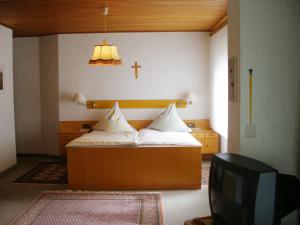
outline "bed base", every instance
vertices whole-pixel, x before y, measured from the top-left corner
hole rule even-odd
[[[68,188],[76,190],[159,190],[168,189],[172,190],[187,189],[201,189],[201,147],[175,147],[112,147],[90,148],[67,148],[68,172]]]

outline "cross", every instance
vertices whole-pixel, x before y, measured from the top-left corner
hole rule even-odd
[[[138,62],[135,62],[133,66],[130,67],[135,69],[135,79],[138,79],[138,69],[142,67],[139,65],[138,66]]]

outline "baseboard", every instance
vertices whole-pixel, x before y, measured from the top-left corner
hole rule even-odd
[[[14,165],[5,170],[1,172],[0,173],[0,178],[3,174],[4,175],[8,173],[12,170],[16,168],[17,166],[17,164]]]

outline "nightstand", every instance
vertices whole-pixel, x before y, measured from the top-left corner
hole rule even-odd
[[[59,133],[59,146],[60,154],[62,155],[66,155],[66,150],[65,146],[71,141],[77,138],[86,133],[90,132],[90,130],[88,129],[80,129],[80,130],[73,131],[75,130],[69,131],[64,131]]]
[[[194,137],[196,139],[202,144],[203,149],[205,145],[205,140],[204,136],[205,138],[204,134],[204,132],[205,134],[204,129],[198,128],[192,128],[192,133],[191,133]],[[203,150],[202,148],[202,153],[203,151]]]
[[[215,132],[215,131],[211,129],[193,128],[192,129],[192,133],[191,133],[202,145],[202,153],[205,154],[213,154],[219,152],[219,134]]]

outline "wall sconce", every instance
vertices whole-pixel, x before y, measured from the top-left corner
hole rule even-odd
[[[191,102],[196,102],[197,100],[197,98],[195,94],[191,92],[187,94],[185,98],[185,99],[187,103],[187,104],[191,105],[193,103]]]
[[[76,93],[73,97],[73,100],[72,101],[77,103],[78,104],[82,106],[85,106],[87,102],[86,98],[80,93]]]

